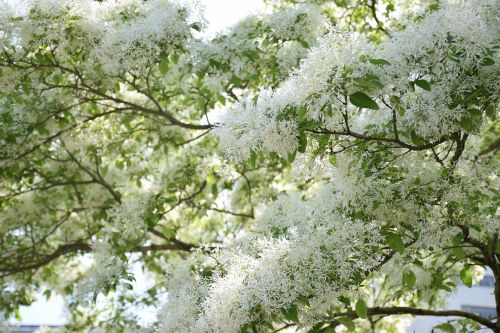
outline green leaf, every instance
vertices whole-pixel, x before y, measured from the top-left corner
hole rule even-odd
[[[390,103],[393,108],[397,111],[400,116],[404,116],[405,110],[401,104],[401,102],[400,97],[393,95],[392,94],[389,98]]]
[[[298,323],[299,321],[298,316],[298,312],[297,308],[295,304],[294,304],[289,307],[290,308],[285,309],[281,309],[281,311],[285,317],[287,319],[294,322]]]
[[[45,136],[43,135],[48,135],[50,133],[44,125],[45,124],[39,124],[35,127],[36,129],[39,134]]]
[[[226,98],[222,95],[218,95],[217,100],[223,105],[227,104],[226,103]]]
[[[305,153],[307,145],[307,136],[306,136],[304,131],[301,131],[300,133],[299,140],[299,144],[298,151],[301,153]]]
[[[469,117],[463,117],[460,122],[460,124],[461,128],[462,128],[468,132],[472,132],[473,128],[473,122],[471,118]]]
[[[124,168],[124,164],[123,161],[120,160],[116,160],[115,162],[115,166],[120,170],[122,170]]]
[[[15,318],[19,321],[23,319],[22,318],[21,316],[18,308],[15,308],[14,311]]]
[[[443,323],[433,327],[436,329],[438,329],[442,331],[451,333],[455,333],[456,331],[454,327],[451,323]]]
[[[169,62],[167,58],[162,58],[159,64],[159,70],[162,75],[166,74],[168,72],[169,68]]]
[[[416,277],[413,271],[411,270],[407,270],[403,272],[402,281],[403,286],[407,287],[408,288],[413,288],[416,282]]]
[[[469,288],[473,287],[472,286],[472,274],[469,268],[467,267],[466,267],[462,269],[460,273],[460,278],[463,283]]]
[[[208,184],[215,184],[217,182],[217,178],[215,174],[214,173],[210,173],[206,176],[206,180]]]
[[[350,102],[354,105],[361,108],[366,108],[370,109],[377,110],[379,109],[379,105],[371,98],[364,93],[359,91],[354,93],[349,96]]]
[[[298,40],[302,47],[308,49],[310,46],[307,42],[301,39]]]
[[[331,135],[329,134],[321,134],[317,139],[318,145],[316,149],[314,150],[313,155],[314,156],[318,156],[324,152],[330,140]]]
[[[202,24],[199,22],[195,22],[191,24],[190,27],[195,30],[199,32],[201,32],[202,28]]]
[[[43,295],[45,296],[46,300],[49,300],[51,297],[51,290],[47,289],[45,291],[44,289]]]
[[[383,59],[369,59],[369,62],[376,65],[390,65],[390,62],[387,61]]]
[[[367,306],[365,302],[361,299],[359,300],[358,300],[355,306],[355,311],[358,316],[359,317],[365,319],[367,318]]]
[[[467,256],[466,255],[462,247],[454,247],[452,250],[453,255],[454,255],[459,259],[463,259]]]
[[[299,129],[311,129],[315,128],[319,126],[321,126],[322,123],[320,121],[314,120],[305,120],[299,123]]]
[[[431,91],[431,86],[429,82],[425,80],[420,79],[415,81],[415,84],[421,88],[427,91]]]
[[[471,109],[468,109],[465,115],[461,118],[460,123],[460,125],[465,131],[474,133],[478,131],[482,123],[482,112],[478,109],[473,109],[475,108]]]
[[[304,120],[307,113],[307,107],[305,106],[301,106],[298,110],[297,117],[299,121],[303,121]]]
[[[337,159],[335,155],[331,155],[328,160],[329,160],[329,163],[334,166],[338,165],[337,164]]]
[[[480,64],[482,66],[491,66],[495,64],[495,61],[493,59],[486,57],[487,58],[483,58]]]
[[[170,205],[172,205],[176,203],[177,203],[178,200],[176,196],[174,195],[172,195],[167,197],[163,200]]]
[[[218,61],[214,59],[209,59],[208,62],[209,66],[214,67],[212,68],[220,69],[222,66],[222,64]]]
[[[489,118],[494,119],[495,117],[495,115],[496,111],[494,106],[493,105],[489,105],[486,109],[486,114]]]
[[[255,168],[257,159],[257,155],[253,150],[252,152],[248,161],[248,162],[251,167],[251,168]]]
[[[307,333],[316,333],[320,331],[324,324],[325,323],[322,322],[318,323],[311,328]],[[326,330],[328,329],[324,329],[323,332],[330,332]]]
[[[256,51],[244,51],[243,54],[248,58],[251,60],[252,60],[256,61],[260,59],[260,56],[258,52]]]
[[[454,245],[458,245],[462,243],[464,239],[462,231],[458,232],[454,237],[453,235],[452,242]]]
[[[177,64],[179,60],[180,56],[176,53],[172,53],[170,56],[171,61],[175,64]]]
[[[237,87],[241,86],[241,79],[234,75],[230,78],[230,82],[234,84],[233,85]]]
[[[297,299],[299,303],[300,303],[308,307],[310,307],[310,304],[308,298],[304,296],[300,295]]]
[[[419,136],[413,129],[410,133],[410,138],[413,144],[417,146],[421,146],[425,144],[425,143],[424,139]]]
[[[472,109],[468,109],[467,112],[472,116],[478,118],[482,117],[482,113],[481,110],[474,108],[470,108]]]
[[[354,79],[354,82],[359,86],[366,88],[380,89],[384,87],[384,86],[379,80],[375,79]]]
[[[342,325],[346,326],[349,331],[351,331],[355,330],[355,325],[352,319],[348,317],[341,317],[337,319]]]
[[[350,299],[347,297],[343,295],[342,295],[338,297],[338,300],[343,303],[347,306],[349,307],[351,303]]]
[[[392,248],[397,251],[401,254],[405,253],[404,252],[405,247],[404,243],[399,235],[393,234],[389,234],[386,238],[387,242],[391,247]]]

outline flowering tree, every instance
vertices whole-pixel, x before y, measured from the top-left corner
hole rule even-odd
[[[0,149],[0,317],[18,315],[18,306],[32,303],[36,293],[65,295],[72,317],[66,328],[71,331],[137,331],[140,327],[134,312],[140,307],[162,307],[151,330],[162,332],[274,332],[290,328],[299,332],[368,331],[398,331],[408,315],[437,316],[447,320],[436,328],[446,332],[469,331],[482,327],[500,333],[500,321],[466,311],[440,309],[444,295],[453,291],[459,281],[470,287],[487,267],[494,273],[497,319],[500,315],[500,253],[498,209],[499,189],[498,177],[500,61],[500,2],[491,0],[444,3],[405,1],[300,1],[269,1],[269,13],[250,17],[211,39],[201,34],[206,24],[200,12],[190,4],[163,0],[101,2],[33,0],[15,8],[0,2],[0,135],[2,142]],[[134,285],[134,267],[144,269],[143,286]]]

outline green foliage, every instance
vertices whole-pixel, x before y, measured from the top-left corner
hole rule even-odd
[[[443,332],[455,333],[456,331],[453,325],[449,323],[442,323],[444,324],[440,324],[436,326],[435,325],[435,329],[437,329]]]
[[[378,104],[370,97],[364,93],[360,91],[350,94],[349,98],[350,102],[354,105],[361,108],[366,108],[376,110],[380,109],[379,108]]]
[[[66,331],[83,332],[99,328],[111,332],[140,331],[135,309],[145,306],[158,307],[165,293],[165,273],[172,268],[185,265],[188,255],[206,260],[190,268],[207,282],[227,274],[225,263],[218,262],[211,251],[240,235],[255,232],[254,218],[260,214],[258,207],[282,197],[284,192],[298,192],[301,200],[308,201],[333,173],[341,180],[325,190],[347,200],[335,209],[344,218],[369,225],[376,224],[381,231],[375,245],[365,246],[368,236],[362,234],[353,246],[361,254],[371,253],[377,261],[372,271],[358,268],[360,254],[345,258],[353,271],[327,271],[324,277],[332,286],[332,307],[310,316],[318,302],[307,293],[279,305],[271,315],[263,314],[260,303],[251,311],[252,322],[241,327],[241,332],[272,332],[284,323],[312,333],[333,332],[339,323],[350,331],[365,331],[374,308],[404,304],[409,307],[432,308],[439,304],[441,292],[452,292],[459,278],[470,289],[477,270],[486,262],[476,253],[494,258],[500,254],[500,241],[483,230],[482,217],[495,218],[500,197],[494,175],[482,176],[482,171],[498,169],[498,92],[493,84],[479,80],[480,74],[496,72],[498,65],[496,50],[485,50],[461,78],[476,82],[470,89],[460,89],[458,79],[445,97],[453,113],[452,132],[433,137],[421,132],[408,116],[412,109],[400,92],[408,87],[421,98],[440,91],[432,66],[425,57],[412,59],[423,71],[405,76],[400,87],[383,80],[383,73],[394,65],[385,59],[362,56],[359,63],[372,69],[351,77],[356,68],[339,66],[339,78],[329,78],[324,91],[333,92],[327,104],[314,110],[322,92],[315,92],[280,116],[295,126],[293,151],[286,157],[252,148],[245,161],[237,163],[226,162],[211,131],[222,126],[212,116],[222,108],[228,109],[263,89],[276,90],[295,69],[327,30],[313,26],[306,14],[295,12],[294,0],[267,1],[285,12],[284,18],[296,13],[290,28],[279,31],[269,16],[253,16],[213,38],[197,38],[204,27],[183,8],[175,10],[178,33],[170,40],[164,30],[157,41],[151,36],[128,40],[139,33],[132,24],[144,16],[139,9],[146,1],[112,12],[103,27],[125,26],[125,33],[110,36],[132,42],[101,49],[94,46],[107,40],[103,31],[79,23],[88,21],[61,5],[49,13],[35,7],[21,17],[8,17],[2,12],[0,72],[0,320],[20,317],[19,309],[42,296],[49,300],[59,293],[68,301],[70,316]],[[388,38],[385,31],[401,29],[393,19],[397,4],[393,1],[332,1],[310,0],[334,25],[345,26],[378,45]],[[442,56],[459,66],[464,58],[456,37],[449,35]],[[146,272],[153,286],[141,294],[130,268],[132,262]],[[444,332],[464,332],[479,325],[470,321],[444,323],[434,327]],[[312,225],[325,235],[331,232],[329,225],[283,218],[280,222]],[[341,274],[349,274],[349,286],[338,292],[334,284]],[[449,224],[449,238],[437,236],[439,223]],[[81,258],[97,260],[87,272],[81,272]],[[373,123],[368,116],[389,110],[390,116]],[[391,331],[390,323],[375,321],[373,329]],[[394,264],[400,274],[388,274],[382,267]],[[294,171],[311,167],[310,175],[298,177]],[[416,121],[432,123],[427,113],[421,113]],[[287,240],[280,224],[272,234]],[[318,248],[318,258],[331,258],[324,248]],[[429,285],[419,279],[421,270],[429,277]],[[356,116],[363,120],[353,125],[350,121]],[[414,169],[421,160],[426,168]],[[436,241],[429,245],[420,239]]]
[[[415,84],[421,88],[427,91],[431,91],[431,86],[429,82],[425,80],[421,79],[414,81]]]
[[[290,307],[281,310],[282,313],[287,320],[297,323],[299,322],[298,312],[297,307],[296,305],[291,305]]]
[[[361,299],[359,300],[358,300],[355,306],[355,311],[359,318],[366,319],[367,317],[367,306],[365,302]]]
[[[412,288],[415,286],[416,280],[416,276],[412,270],[407,270],[403,272],[402,282],[403,286],[404,286],[408,288]]]
[[[403,241],[399,235],[395,234],[389,234],[386,236],[387,242],[391,247],[393,249],[401,254],[403,254],[405,249],[405,246]]]
[[[472,133],[477,133],[481,125],[482,121],[482,112],[478,109],[468,109],[465,113],[460,122],[460,126],[465,130]]]
[[[337,320],[349,330],[347,331],[354,331],[355,329],[355,325],[352,319],[348,317],[341,317],[337,319]]]
[[[463,283],[469,288],[473,287],[472,286],[472,273],[469,267],[464,267],[460,272],[460,278]]]

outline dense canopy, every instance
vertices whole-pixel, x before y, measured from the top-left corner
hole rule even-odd
[[[60,330],[71,332],[127,332],[200,333],[267,332],[402,331],[410,314],[445,318],[435,329],[447,332],[472,332],[482,327],[500,333],[500,223],[499,216],[500,2],[496,0],[445,1],[363,0],[268,0],[266,12],[248,17],[215,36],[208,36],[202,10],[196,2],[160,0],[26,0],[16,4],[0,2],[0,323],[19,316],[19,307],[44,296],[63,295],[69,310],[68,324]],[[494,274],[497,318],[486,318],[466,310],[443,310],[443,299],[461,283],[470,286],[480,280],[486,268]],[[155,323],[145,322],[138,313],[156,314]]]

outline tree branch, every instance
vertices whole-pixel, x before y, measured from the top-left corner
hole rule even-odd
[[[378,0],[372,0],[370,5],[369,6],[370,9],[373,17],[377,25],[378,29],[387,35],[389,34],[387,30],[384,27],[382,23],[378,18],[377,14],[376,13],[376,1]]]
[[[306,129],[306,131],[319,134],[329,134],[343,136],[347,136],[368,141],[376,141],[392,143],[399,145],[399,148],[405,148],[414,151],[420,151],[432,148],[437,146],[448,140],[445,136],[435,141],[424,144],[420,146],[416,146],[408,144],[402,141],[398,138],[391,138],[380,136],[374,136],[366,135],[351,131],[348,127],[345,131],[333,131],[323,128],[318,129]]]
[[[499,148],[500,150],[500,137],[499,137],[492,143],[487,147],[480,152],[478,156],[481,156],[486,155],[492,152],[496,152]]]
[[[407,307],[375,307],[367,309],[368,316],[387,315],[404,315],[406,314],[422,316],[448,317],[453,316],[470,319],[480,324],[493,330],[495,330],[495,323],[494,323],[487,319],[478,315],[464,311],[458,310],[432,310]],[[347,311],[347,312],[336,314],[334,318],[347,317],[354,319],[358,317],[355,311]],[[333,321],[330,327],[334,327],[339,324],[337,321]],[[326,332],[326,328],[319,331],[320,332]]]

